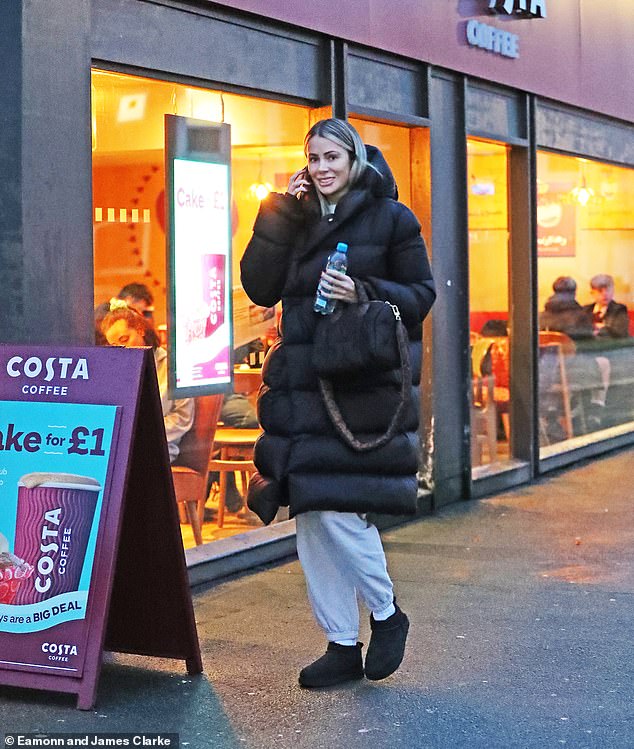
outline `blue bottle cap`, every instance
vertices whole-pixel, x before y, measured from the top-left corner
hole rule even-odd
[[[337,245],[336,250],[343,253],[347,253],[348,247],[347,243],[341,242],[340,241]]]

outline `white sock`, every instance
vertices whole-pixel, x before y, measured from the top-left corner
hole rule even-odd
[[[356,646],[358,640],[354,639],[349,639],[351,640],[336,640],[335,643],[344,646]]]
[[[396,609],[394,604],[392,603],[389,608],[379,613],[378,615],[373,611],[373,617],[375,621],[383,621],[387,619],[395,613],[396,613]]]

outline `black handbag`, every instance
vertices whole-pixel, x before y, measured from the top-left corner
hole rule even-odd
[[[279,484],[274,480],[265,478],[257,470],[250,478],[248,487],[247,500],[247,507],[256,514],[265,525],[270,524],[274,519],[281,505],[281,496]]]
[[[319,377],[330,379],[344,378],[370,372],[379,372],[399,368],[401,361],[396,331],[403,327],[400,321],[400,314],[396,306],[384,301],[370,301],[364,288],[360,283],[355,282],[359,303],[347,304],[339,303],[331,315],[323,316],[319,322],[315,332],[312,351],[312,362]]]
[[[357,304],[340,304],[333,314],[320,321],[314,340],[312,360],[318,375],[320,391],[329,417],[338,434],[347,445],[356,451],[363,452],[375,449],[384,445],[395,435],[401,424],[411,386],[411,368],[408,337],[397,307],[387,302],[369,300],[361,284],[355,284],[361,301]],[[388,370],[400,369],[401,382],[398,405],[384,434],[369,441],[360,441],[351,431],[345,421],[335,398],[334,386],[338,378]]]

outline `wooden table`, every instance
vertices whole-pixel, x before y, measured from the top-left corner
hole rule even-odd
[[[262,430],[258,428],[249,429],[218,426],[215,433],[213,442],[214,448],[231,447],[242,447],[254,444],[257,438],[262,434]]]
[[[262,368],[246,368],[234,367],[234,392],[245,394],[257,393],[262,381]]]
[[[242,369],[236,366],[234,369],[234,393],[245,395],[253,407],[257,409],[257,399],[259,388],[262,382],[262,368],[248,368]]]
[[[240,472],[244,491],[247,485],[248,477],[254,470],[253,459],[253,450],[255,442],[262,433],[261,428],[247,429],[224,427],[217,427],[214,438],[214,450],[219,449],[220,453],[218,458],[212,457],[209,464],[209,471],[219,471],[219,489],[220,493],[217,520],[217,525],[221,528],[224,522],[227,472]]]

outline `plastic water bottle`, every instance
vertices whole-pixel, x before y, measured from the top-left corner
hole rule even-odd
[[[326,267],[327,270],[333,269],[343,273],[347,272],[347,256],[348,244],[339,241],[334,252],[329,256]],[[321,294],[321,282],[318,286],[313,309],[316,312],[326,315],[330,314],[334,311],[336,304],[336,300],[327,298]]]

